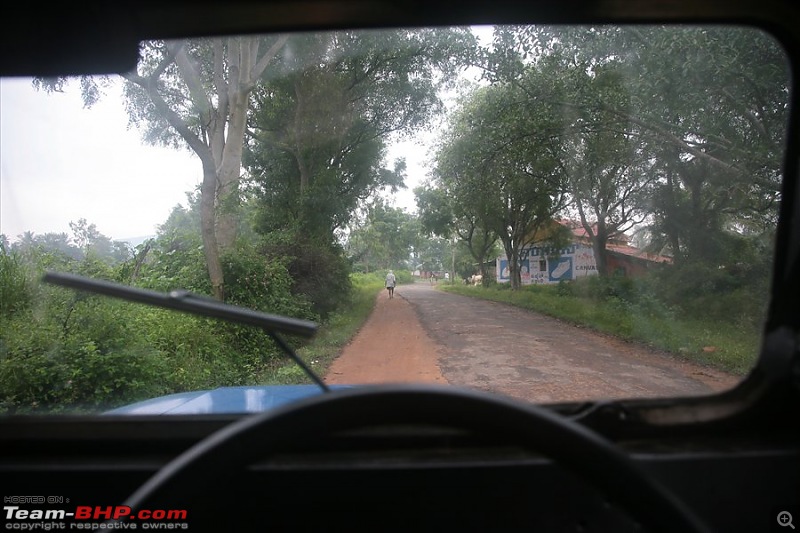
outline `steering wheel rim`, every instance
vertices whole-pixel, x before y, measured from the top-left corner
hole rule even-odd
[[[296,402],[267,412],[245,417],[217,431],[173,459],[134,492],[123,504],[134,510],[147,508],[170,493],[187,493],[203,484],[207,485],[233,469],[239,469],[293,442],[335,432],[381,424],[433,424],[511,437],[519,444],[543,454],[589,483],[608,497],[621,509],[652,531],[698,533],[707,533],[711,531],[678,497],[644,470],[615,445],[587,427],[542,407],[478,391],[447,386],[381,385],[337,390]]]

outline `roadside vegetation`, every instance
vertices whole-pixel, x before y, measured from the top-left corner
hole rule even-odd
[[[340,311],[330,315],[317,334],[312,340],[298,350],[298,355],[318,375],[324,377],[329,367],[344,347],[358,332],[367,320],[374,307],[377,293],[384,292],[385,271],[367,274],[355,273],[351,276],[353,291],[347,305],[341,307]],[[299,367],[291,361],[280,360],[259,379],[259,383],[268,384],[306,383],[310,380]],[[413,281],[409,271],[395,271],[399,284],[409,283]]]
[[[509,304],[554,317],[570,323],[669,353],[695,363],[703,364],[741,376],[753,369],[759,349],[766,306],[765,293],[745,288],[723,296],[696,294],[691,297],[676,294],[692,288],[677,289],[670,282],[670,277],[665,272],[638,279],[619,277],[606,278],[590,277],[554,285],[529,285],[518,291],[512,291],[508,284],[491,283],[484,287],[459,284],[441,285],[440,290]]]
[[[487,43],[466,27],[365,32],[345,30],[330,33],[144,43],[138,68],[121,77],[126,108],[146,143],[191,149],[203,170],[202,184],[171,212],[152,238],[135,246],[109,239],[89,220],[73,221],[67,233],[0,235],[0,412],[96,411],[163,394],[231,385],[306,381],[263,332],[38,283],[45,270],[58,270],[158,291],[183,289],[235,305],[318,322],[323,327],[316,340],[287,339],[320,374],[367,317],[387,268],[395,269],[402,284],[414,269],[458,280],[481,274],[483,287],[452,285],[447,289],[520,305],[741,374],[753,366],[766,304],[781,196],[789,70],[780,47],[762,34],[737,27],[687,28],[598,26],[590,28],[498,26]],[[531,243],[557,249],[577,235],[551,229],[566,221],[581,230],[582,243],[592,247],[596,278],[554,286],[524,285],[521,273]],[[392,205],[395,193],[406,186],[406,160],[388,158],[393,143],[438,126],[427,180],[415,189],[416,213]],[[663,269],[639,279],[617,278],[609,263],[609,244],[634,238],[639,249],[670,259]],[[100,101],[107,78],[33,80],[36,87],[54,93],[78,85],[87,108]],[[509,263],[509,285],[497,286],[486,266],[503,254]],[[459,93],[447,106],[441,95]]]
[[[312,382],[261,330],[43,284],[39,280],[46,270],[64,271],[117,282],[128,276],[136,257],[116,264],[111,256],[97,256],[90,250],[86,257],[78,258],[49,249],[33,247],[25,251],[0,249],[0,413],[43,413],[94,412],[161,395],[223,386],[308,383]],[[229,259],[223,264],[236,271],[246,290],[231,282],[229,303],[278,314],[316,320],[321,326],[314,339],[285,338],[314,372],[323,377],[329,365],[366,320],[373,307],[377,291],[382,291],[385,270],[364,274],[344,274],[345,280],[321,281],[331,287],[347,282],[348,293],[338,295],[339,307],[322,314],[315,312],[313,299],[299,292],[286,268],[295,262],[288,256],[266,263],[242,253],[236,261]],[[162,261],[139,266],[138,287],[162,291],[177,287],[192,287],[191,280],[202,280],[202,264],[177,254],[169,255],[169,266]],[[400,283],[411,281],[408,271],[396,271]],[[167,270],[180,270],[181,278],[168,279]],[[320,288],[320,300],[326,301],[331,296]],[[159,238],[149,245],[158,250]]]

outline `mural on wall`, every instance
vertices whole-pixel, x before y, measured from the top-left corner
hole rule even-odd
[[[597,274],[596,262],[592,248],[587,246],[578,246],[574,255],[574,278],[583,277]]]
[[[510,272],[507,259],[500,259],[498,262],[499,275],[498,273],[498,282],[510,282]],[[530,284],[531,279],[530,262],[526,258],[525,260],[520,261],[520,272],[523,285],[524,284]]]
[[[597,274],[596,266],[591,246],[573,245],[562,249],[535,247],[526,248],[521,255],[526,258],[520,261],[521,271],[521,281],[523,285],[534,284],[548,284]],[[503,257],[497,259],[497,281],[501,283],[510,282],[510,272],[507,259]]]
[[[565,280],[570,280],[574,279],[573,274],[573,257],[562,256],[556,260],[549,261],[550,270],[549,271],[549,281],[552,283],[556,283]]]

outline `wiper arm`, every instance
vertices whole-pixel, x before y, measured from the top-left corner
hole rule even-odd
[[[44,282],[118,298],[126,300],[189,313],[196,315],[225,320],[231,322],[261,327],[278,345],[323,391],[328,392],[329,388],[305,363],[285,341],[278,332],[294,334],[309,338],[317,332],[318,327],[315,322],[306,320],[265,313],[223,303],[207,297],[182,290],[165,293],[122,285],[115,283],[62,272],[48,272],[42,278]]]

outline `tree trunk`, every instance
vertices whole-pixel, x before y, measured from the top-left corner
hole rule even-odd
[[[217,176],[214,168],[210,168],[204,163],[204,174],[201,189],[200,207],[201,231],[205,259],[212,289],[212,295],[216,300],[224,301],[225,294],[224,289],[224,280],[216,234],[215,219],[216,208],[215,203],[215,196]]]
[[[521,277],[519,261],[519,252],[515,247],[512,253],[513,258],[509,261],[510,277],[512,286],[512,290],[516,291],[521,288]]]
[[[594,227],[588,220],[580,199],[577,206],[582,226],[589,238],[592,245],[593,255],[595,260],[597,273],[602,278],[608,278],[607,244],[609,236],[609,232],[604,215],[597,215],[597,221]],[[594,207],[595,214],[601,211],[595,205]]]
[[[152,247],[153,239],[149,239],[145,244],[141,251],[136,255],[135,260],[135,265],[132,273],[129,281],[133,284],[138,278],[141,268],[144,263],[149,252]]]
[[[597,234],[592,237],[593,253],[595,259],[596,267],[598,274],[601,278],[607,278],[610,274],[608,270],[607,244],[608,238],[607,231],[601,231],[598,226]]]
[[[682,263],[683,256],[680,237],[679,233],[676,229],[673,212],[674,213],[676,209],[675,188],[676,186],[671,162],[667,172],[667,189],[669,210],[665,216],[669,218],[666,224],[666,235],[672,254],[674,264],[678,264]]]
[[[519,264],[519,251],[514,245],[514,241],[510,239],[506,241],[504,238],[503,242],[508,260],[509,276],[512,290],[519,290],[521,286],[521,280]]]
[[[248,100],[247,93],[239,90],[231,90],[229,95],[230,107],[230,116],[227,126],[226,138],[222,155],[222,160],[219,165],[219,187],[216,191],[217,203],[217,215],[216,232],[218,245],[221,251],[229,250],[233,247],[237,233],[239,198],[239,183],[241,175],[241,165],[248,107]]]

